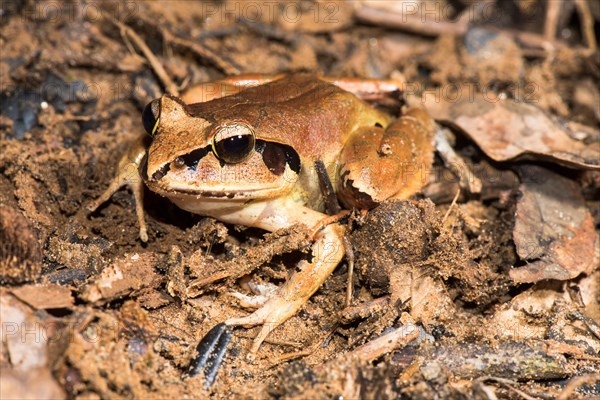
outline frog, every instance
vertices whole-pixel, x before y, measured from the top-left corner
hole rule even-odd
[[[227,319],[220,326],[233,327],[261,327],[248,352],[249,356],[257,353],[262,343],[273,330],[299,311],[331,274],[344,257],[344,237],[347,227],[325,213],[326,202],[322,193],[323,174],[344,209],[369,209],[386,200],[405,199],[419,192],[426,183],[434,152],[435,121],[421,108],[406,108],[397,116],[373,104],[373,100],[399,95],[400,85],[390,80],[362,80],[354,78],[329,78],[303,73],[273,76],[251,75],[233,77],[199,85],[181,97],[165,94],[149,103],[142,113],[142,120],[149,142],[140,139],[125,154],[118,166],[120,173],[101,196],[88,207],[93,212],[123,186],[128,186],[133,192],[142,241],[148,240],[142,203],[144,187],[166,198],[184,210],[228,223],[258,228],[271,232],[302,224],[309,231],[319,226],[312,238],[309,255],[299,263],[289,278],[257,309],[248,315]]]

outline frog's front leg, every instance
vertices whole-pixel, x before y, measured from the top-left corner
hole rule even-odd
[[[371,126],[358,128],[347,141],[340,157],[340,168],[338,184],[338,198],[348,208],[371,208],[384,200],[407,198],[419,191],[427,182],[433,161],[435,130],[435,123],[424,110],[415,108],[409,110],[401,117],[395,120],[386,127]]]
[[[250,348],[249,357],[254,355],[270,332],[297,312],[317,290],[330,275],[342,259],[344,254],[343,239],[344,227],[338,224],[332,224],[327,226],[317,234],[308,260],[301,261],[297,266],[297,272],[293,273],[287,282],[275,292],[261,308],[248,316],[230,319],[224,322],[229,326],[242,326],[249,327],[259,325],[264,325]],[[320,222],[326,215],[308,208],[295,206],[286,207],[286,212],[289,212],[286,224],[303,222],[309,229]],[[269,230],[280,229],[280,222],[276,219],[264,218],[260,224],[262,228]]]
[[[147,229],[144,217],[143,202],[144,184],[139,174],[139,167],[146,153],[145,137],[142,136],[134,142],[121,158],[118,165],[116,174],[109,186],[101,196],[87,206],[87,208],[90,212],[94,212],[98,207],[104,203],[116,192],[125,185],[133,192],[135,204],[137,218],[139,226],[139,234],[140,238],[143,242],[147,242],[148,238]]]

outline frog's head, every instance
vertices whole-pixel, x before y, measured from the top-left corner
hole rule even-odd
[[[191,109],[178,98],[168,95],[164,95],[145,106],[142,117],[144,128],[152,138],[146,160],[140,167],[141,175],[150,189],[168,197],[188,197],[233,200],[263,199],[275,197],[289,190],[296,180],[300,169],[300,158],[291,146],[262,139],[260,133],[250,124],[242,119],[221,121],[204,119],[203,115],[192,115]]]

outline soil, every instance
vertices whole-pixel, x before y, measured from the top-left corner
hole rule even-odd
[[[344,261],[300,311],[270,334],[254,361],[246,360],[247,350],[260,327],[235,329],[226,358],[213,386],[205,389],[202,377],[185,376],[199,342],[211,328],[230,317],[248,315],[230,292],[252,294],[251,283],[282,285],[307,252],[306,226],[272,234],[191,214],[146,189],[144,201],[149,240],[140,241],[133,196],[124,188],[92,214],[85,207],[103,192],[117,172],[118,160],[143,132],[140,115],[144,105],[170,88],[183,92],[186,87],[240,73],[312,72],[321,75],[395,79],[405,83],[403,97],[407,104],[467,82],[476,90],[523,101],[534,92],[536,107],[566,124],[577,124],[586,135],[574,138],[589,147],[600,146],[599,96],[600,58],[584,28],[584,20],[591,17],[593,37],[599,38],[599,7],[589,1],[586,14],[567,1],[556,23],[556,37],[543,37],[550,14],[546,0],[479,2],[490,14],[470,15],[467,0],[438,1],[443,18],[454,22],[439,34],[435,21],[411,27],[392,26],[363,7],[386,7],[384,13],[400,12],[401,5],[333,1],[281,3],[266,2],[102,1],[51,1],[4,2],[0,7],[0,104],[0,291],[2,298],[3,347],[0,353],[2,398],[216,398],[520,398],[519,390],[534,398],[600,396],[600,278],[598,255],[600,172],[592,166],[565,166],[538,152],[527,160],[494,161],[463,132],[453,128],[449,141],[482,184],[481,193],[458,192],[459,179],[437,156],[428,187],[411,199],[384,203],[364,215],[357,211],[341,222],[348,224],[355,261],[352,303],[345,305],[349,261]],[[517,281],[508,272],[533,260],[515,246],[514,231],[524,178],[518,174],[523,163],[538,164],[572,183],[577,208],[592,220],[586,242],[595,245],[588,268],[571,267],[567,278]],[[16,346],[7,327],[16,315],[44,332],[45,341],[34,361],[23,361],[30,345]],[[408,325],[419,327],[419,338],[406,345],[392,346],[377,356],[358,357],[360,346]],[[133,31],[155,58],[149,57],[124,27]],[[418,11],[427,2],[414,1]]]

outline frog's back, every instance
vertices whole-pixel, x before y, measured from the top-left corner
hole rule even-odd
[[[242,120],[252,125],[255,129],[258,137],[265,140],[288,144],[301,151],[303,156],[336,154],[343,145],[346,135],[362,122],[360,118],[374,110],[371,106],[361,101],[352,94],[334,85],[307,74],[293,74],[270,83],[250,88],[237,94],[190,106],[194,114],[201,116],[214,123],[232,120]]]

